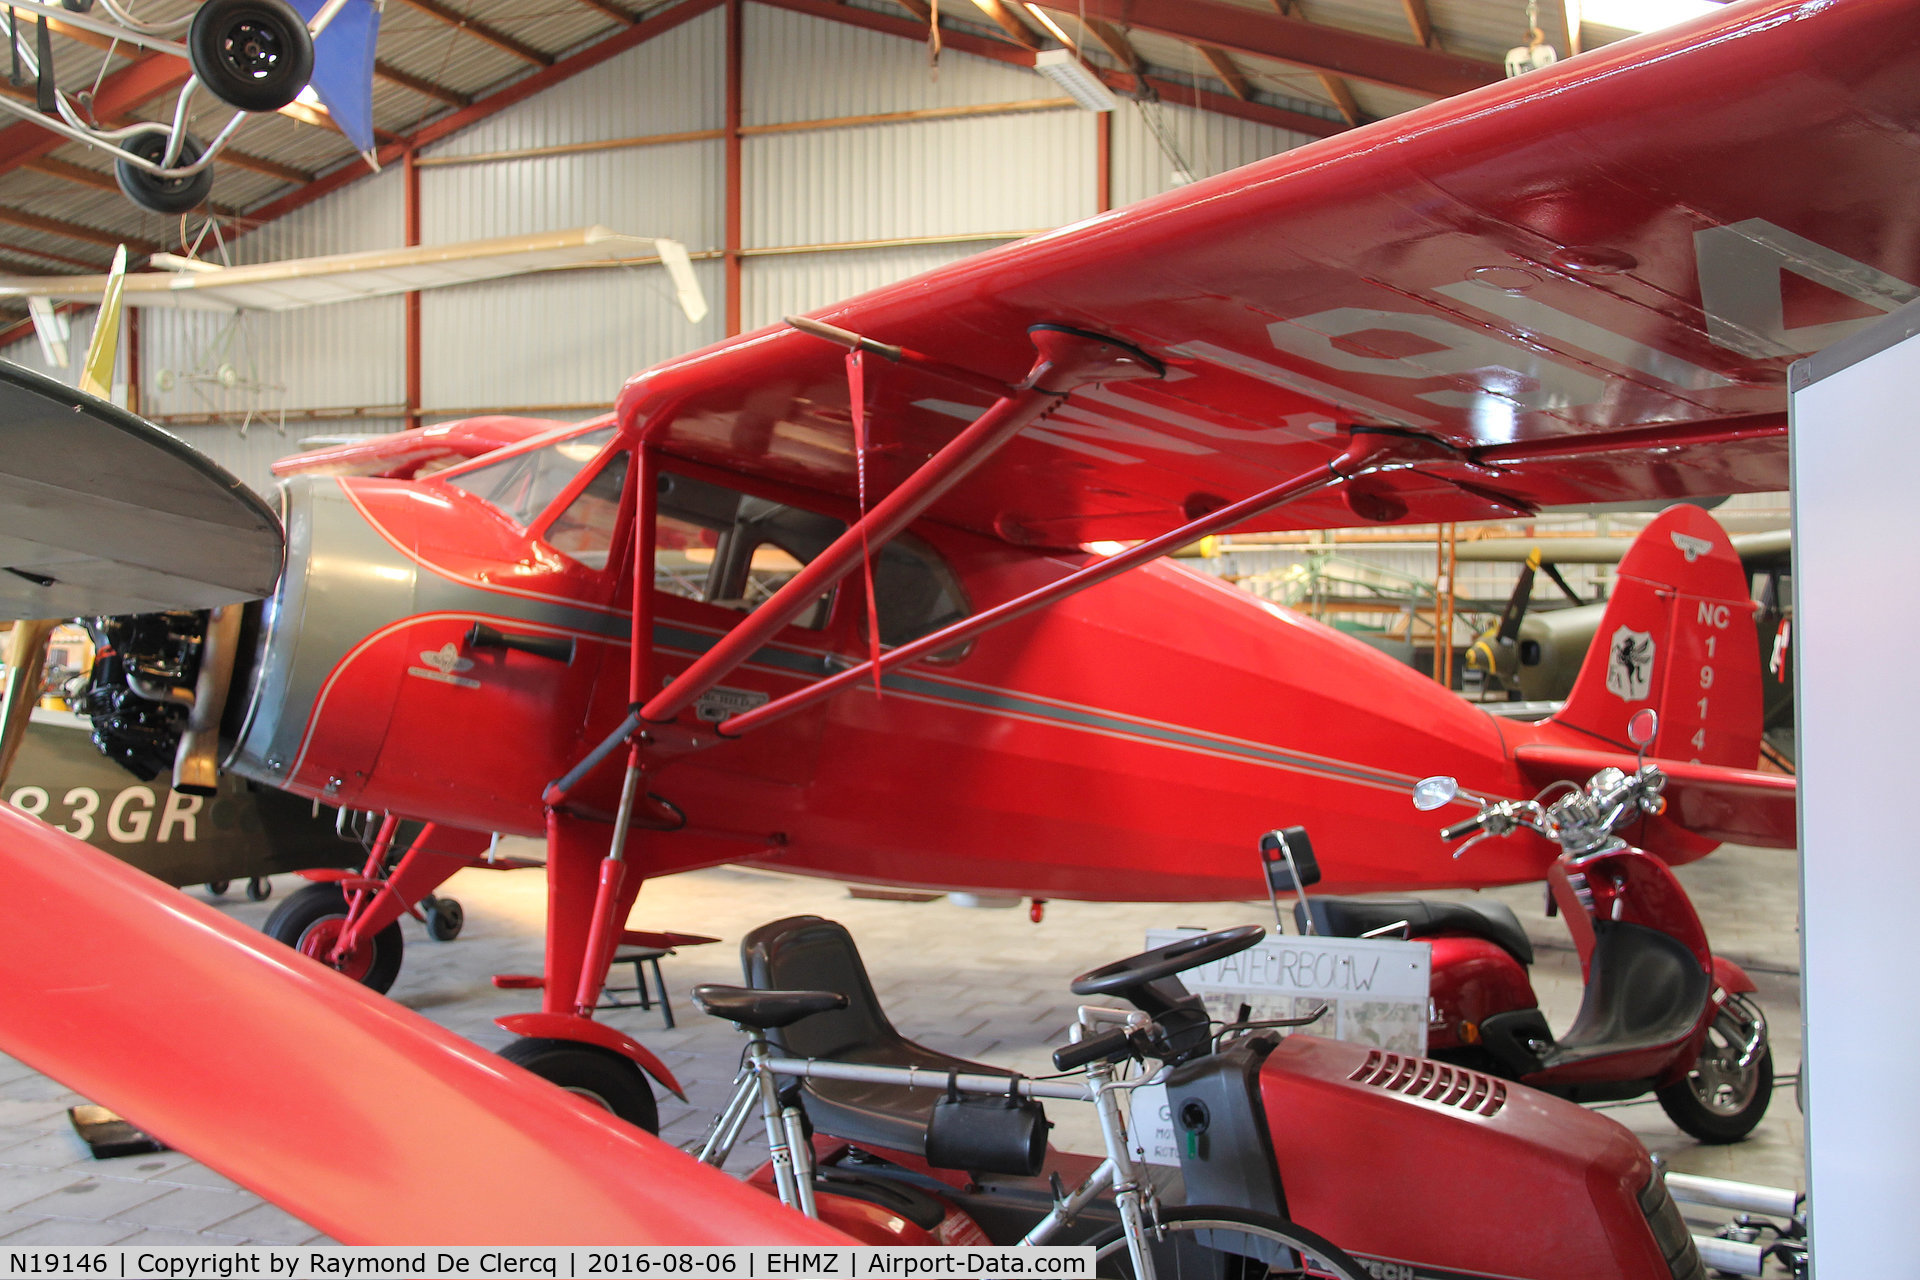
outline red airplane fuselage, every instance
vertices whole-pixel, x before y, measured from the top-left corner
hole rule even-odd
[[[1417,777],[1444,770],[1485,796],[1530,794],[1509,745],[1553,729],[1501,722],[1356,640],[1169,561],[1159,561],[888,677],[879,696],[868,683],[733,741],[684,715],[700,744],[649,774],[646,785],[685,826],[633,834],[630,864],[645,876],[731,861],[866,882],[1049,897],[1119,900],[1218,900],[1260,892],[1255,842],[1264,830],[1298,823],[1312,831],[1330,888],[1366,890],[1538,879],[1549,852],[1527,840],[1495,842],[1456,864],[1407,795]],[[265,613],[234,769],[340,806],[395,812],[473,830],[539,835],[546,830],[541,793],[627,714],[631,579],[593,553],[563,554],[552,508],[521,522],[461,484],[459,467],[439,478],[294,477],[286,491],[289,569]],[[925,521],[914,527],[912,565],[884,567],[881,612],[900,638],[928,631],[911,613],[976,612],[1062,577],[1091,556],[1037,552]],[[708,694],[694,709],[707,722],[800,688],[867,655],[866,599],[857,575]],[[670,680],[742,618],[742,611],[673,581],[669,557],[709,578],[748,521],[673,550],[669,500],[663,499],[654,632],[657,680]],[[769,555],[804,554],[790,533],[797,523],[852,519],[831,502],[689,464],[668,463],[669,480],[711,508],[744,495],[765,538],[746,550],[755,573]],[[571,660],[467,642],[476,622],[511,635],[574,642]],[[618,802],[618,770],[604,769],[570,798],[577,814],[611,814]]]

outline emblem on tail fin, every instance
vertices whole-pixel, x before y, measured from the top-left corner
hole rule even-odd
[[[1608,691],[1628,702],[1645,701],[1649,695],[1655,645],[1651,633],[1632,630],[1623,625],[1617,628],[1610,640],[1606,682]],[[1676,545],[1681,535],[1675,535]]]
[[[1683,555],[1687,564],[1692,564],[1702,555],[1710,551],[1713,545],[1709,540],[1673,531],[1670,535],[1673,544]]]

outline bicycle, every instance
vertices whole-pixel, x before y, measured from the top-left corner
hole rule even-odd
[[[1169,979],[1179,972],[1245,950],[1265,934],[1255,925],[1187,938],[1083,975],[1072,984],[1076,994],[1122,995],[1156,1010],[1080,1006],[1069,1042],[1052,1055],[1059,1072],[1083,1072],[1083,1081],[956,1069],[970,1064],[903,1066],[783,1055],[769,1035],[819,1015],[850,1009],[846,991],[761,989],[704,984],[691,994],[701,1011],[734,1022],[749,1038],[730,1096],[694,1153],[705,1163],[722,1168],[757,1107],[767,1132],[773,1190],[783,1202],[813,1217],[833,1221],[822,1200],[848,1193],[846,1181],[822,1183],[804,1111],[785,1091],[782,1080],[839,1082],[941,1092],[954,1110],[951,1124],[1005,1132],[997,1153],[976,1140],[974,1155],[995,1173],[1036,1173],[1046,1148],[1037,1100],[1090,1102],[1098,1115],[1106,1157],[1069,1191],[1052,1175],[1050,1208],[1015,1239],[996,1240],[957,1205],[947,1205],[942,1229],[980,1232],[975,1242],[1035,1245],[1068,1241],[1092,1206],[1109,1198],[1119,1220],[1081,1241],[1094,1246],[1099,1273],[1151,1280],[1168,1275],[1254,1280],[1259,1277],[1365,1280],[1368,1274],[1336,1245],[1276,1215],[1228,1205],[1182,1206],[1164,1205],[1129,1148],[1127,1094],[1162,1080],[1173,1066],[1213,1050],[1215,1033],[1201,1003]],[[1122,1079],[1119,1065],[1134,1060],[1159,1064],[1153,1071]],[[963,1096],[1000,1101],[1003,1107],[961,1109]],[[1015,1199],[1009,1195],[990,1217],[1003,1223]],[[872,997],[861,967],[855,996]],[[929,1125],[930,1142],[939,1143],[938,1118]],[[992,1121],[994,1111],[1028,1119]],[[943,1167],[930,1146],[928,1165]],[[1312,1018],[1257,1025],[1297,1025]],[[881,1159],[868,1152],[864,1169]],[[951,1227],[953,1213],[969,1220]],[[1252,1023],[1222,1030],[1250,1031]]]

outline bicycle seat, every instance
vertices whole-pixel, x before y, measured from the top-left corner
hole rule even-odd
[[[794,1025],[771,1029],[768,1039],[782,1055],[914,1068],[932,1073],[925,1088],[843,1081],[807,1080],[800,1085],[807,1117],[818,1132],[855,1143],[923,1156],[932,1107],[943,1094],[944,1075],[954,1072],[1009,1077],[1014,1073],[938,1052],[903,1037],[885,1016],[850,933],[839,923],[810,915],[790,917],[758,927],[742,940],[742,961],[748,985],[762,991],[805,988],[842,994],[847,1004]]]
[[[847,998],[835,992],[814,990],[760,990],[716,984],[704,984],[693,988],[692,1001],[703,1012],[735,1023],[760,1029],[783,1028],[810,1015],[846,1008]]]
[[[1419,938],[1441,933],[1457,933],[1482,938],[1504,949],[1523,965],[1532,965],[1535,956],[1528,936],[1512,909],[1499,901],[1459,902],[1413,898],[1363,898],[1320,895],[1294,905],[1295,924],[1303,929],[1310,915],[1316,932],[1330,937],[1356,937],[1406,920],[1411,937]]]

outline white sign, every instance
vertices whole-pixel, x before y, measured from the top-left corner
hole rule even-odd
[[[1129,1133],[1134,1158],[1150,1164],[1177,1167],[1181,1163],[1166,1084],[1162,1083],[1141,1086],[1131,1091]]]
[[[1180,982],[1204,1000],[1211,1015],[1225,1022],[1236,1021],[1241,1004],[1250,1005],[1252,1020],[1305,1017],[1324,1004],[1327,1015],[1297,1031],[1415,1055],[1425,1055],[1428,1016],[1431,949],[1429,943],[1396,939],[1354,939],[1311,936],[1271,936],[1241,953],[1180,973]],[[1190,930],[1149,930],[1146,944],[1152,949],[1192,935]]]

